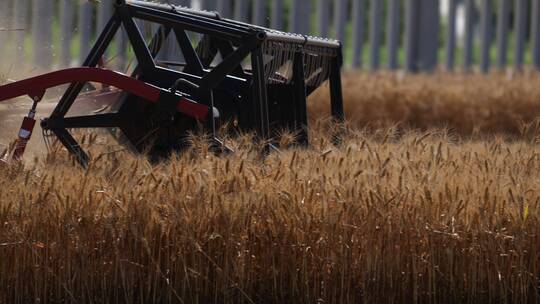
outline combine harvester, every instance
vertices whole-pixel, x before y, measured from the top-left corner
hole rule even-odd
[[[188,133],[202,130],[211,136],[214,147],[224,148],[215,131],[222,123],[231,122],[240,130],[254,133],[261,139],[269,142],[279,131],[287,129],[298,133],[298,144],[308,145],[306,98],[324,82],[329,79],[331,95],[331,114],[338,123],[344,120],[341,83],[342,49],[338,41],[282,32],[222,18],[216,13],[163,4],[131,0],[117,0],[113,14],[81,67],[62,70],[5,85],[0,87],[0,102],[27,95],[33,100],[33,107],[23,121],[16,147],[7,160],[21,160],[34,127],[36,107],[48,89],[65,84],[69,86],[50,116],[41,120],[41,127],[45,133],[54,135],[82,166],[87,166],[90,157],[74,136],[74,130],[85,128],[102,128],[121,131],[122,143],[135,152],[146,153],[153,158],[159,158],[186,147]],[[111,43],[122,30],[127,37],[136,63],[128,74],[104,68]],[[164,58],[165,48],[171,48],[172,43],[176,60]],[[152,34],[145,35],[149,28]]]

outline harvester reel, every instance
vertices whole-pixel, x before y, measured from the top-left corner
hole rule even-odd
[[[41,122],[42,129],[54,134],[65,147],[85,167],[90,157],[73,136],[72,130],[84,128],[120,129],[129,146],[135,151],[147,153],[154,159],[186,148],[186,138],[190,132],[204,130],[219,144],[216,131],[222,123],[234,121],[240,130],[254,133],[261,139],[267,141],[285,129],[297,132],[299,144],[308,144],[306,99],[324,82],[330,80],[331,102],[331,114],[338,123],[344,120],[340,73],[342,58],[341,44],[336,41],[282,32],[222,18],[216,13],[174,6],[134,0],[117,0],[113,14],[81,67],[58,71],[0,87],[0,101],[26,95],[32,97],[35,103],[39,102],[47,89],[63,84],[70,84],[51,115]],[[106,57],[108,48],[120,30],[125,32],[138,64],[129,76],[99,67]],[[163,49],[170,46],[172,40],[178,47],[177,61],[162,57]],[[105,83],[104,89],[81,93],[87,82]],[[153,23],[151,39],[145,40],[141,22]],[[103,111],[90,111],[86,106],[97,103],[103,105]],[[28,142],[32,129],[19,133],[19,139]],[[26,119],[34,120],[30,113]]]

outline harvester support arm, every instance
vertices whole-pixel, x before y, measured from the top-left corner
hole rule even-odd
[[[113,71],[97,68],[84,67],[80,68],[72,68],[49,73],[5,85],[0,87],[0,102],[21,96],[28,95],[33,99],[44,94],[46,90],[60,85],[72,83],[97,82],[118,88],[124,91],[142,98],[150,102],[158,102],[164,90],[150,84],[144,82]],[[178,101],[177,110],[180,112],[200,120],[204,120],[209,110],[207,106],[193,102],[185,98],[178,95]]]

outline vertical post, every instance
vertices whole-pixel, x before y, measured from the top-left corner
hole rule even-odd
[[[298,140],[300,144],[304,145],[308,145],[307,118],[307,107],[306,86],[305,82],[304,61],[304,56],[302,52],[296,52],[294,57],[293,76],[294,88],[294,92],[295,120],[295,131],[298,132]]]
[[[327,0],[317,0],[317,32],[319,36],[324,37],[328,37],[329,31],[329,24],[330,14],[329,16],[330,8],[329,1]]]
[[[474,0],[465,0],[465,26],[464,49],[464,55],[463,62],[465,71],[469,71],[471,66],[473,62],[473,28]]]
[[[399,65],[398,60],[399,41],[400,35],[400,0],[390,0],[389,4],[388,13],[388,18],[387,37],[388,67],[391,71],[397,69]]]
[[[381,22],[382,16],[383,2],[379,0],[372,0],[370,10],[370,69],[372,72],[379,69],[380,59],[380,52],[381,30]]]
[[[118,59],[117,64],[118,62],[118,64],[117,68],[122,71],[127,67],[128,60],[128,56],[127,52],[128,46],[129,41],[126,33],[123,27],[121,27],[118,34],[116,42],[117,46],[117,50],[118,50],[116,55]]]
[[[84,62],[90,48],[90,42],[92,30],[92,5],[93,5],[90,1],[84,0],[80,0],[79,13],[79,26],[78,26],[80,37],[80,47],[79,60],[81,63]]]
[[[193,9],[204,10],[206,5],[206,0],[194,0],[192,1],[191,2],[191,7],[195,8]]]
[[[266,11],[265,7],[266,5],[266,1],[264,0],[254,0],[253,5],[253,23],[257,25],[266,26]]]
[[[41,69],[47,69],[51,67],[52,63],[52,52],[51,48],[52,32],[53,6],[46,1],[40,0],[33,0],[32,15],[33,24],[32,28],[33,44],[33,48],[34,52],[33,57],[34,66]]]
[[[99,34],[105,27],[112,15],[113,5],[113,0],[101,0],[101,2],[99,6],[98,5],[97,22],[97,30]]]
[[[0,3],[0,29],[2,29],[0,32],[0,53],[5,54],[8,50],[7,45],[8,47],[8,40],[9,36],[8,31],[11,22],[7,19],[10,17],[10,10],[9,8],[10,2],[3,0]],[[4,58],[7,56],[0,56],[0,65],[2,65],[0,68],[3,67],[3,63],[8,59]]]
[[[408,0],[406,3],[405,34],[405,68],[407,72],[417,72],[417,64],[418,50],[417,45],[419,26],[418,18],[419,4],[418,0]]]
[[[527,11],[527,0],[516,0],[515,4],[514,33],[515,40],[514,57],[514,68],[517,70],[521,70],[524,62],[525,44],[526,33]]]
[[[60,52],[60,62],[61,66],[66,67],[70,66],[72,58],[71,49],[71,44],[73,35],[74,25],[74,0],[62,0],[60,3],[60,37],[61,41]]]
[[[501,69],[505,68],[507,63],[508,37],[508,28],[510,21],[510,0],[500,0],[499,3],[497,29],[497,68]]]
[[[289,19],[289,25],[290,29],[289,30],[294,33],[300,33],[302,29],[302,20],[304,13],[303,11],[302,13],[302,0],[292,0],[290,6],[291,4],[291,7]]]
[[[175,4],[176,4],[183,7],[190,7],[192,6],[191,2],[193,1],[189,0],[173,0],[172,3]]]
[[[201,4],[201,8],[204,10],[212,11],[216,9],[216,0],[200,0]]]
[[[97,22],[97,32],[98,34],[102,32],[112,15],[113,5],[113,1],[111,0],[101,0],[101,2],[99,6],[98,5]],[[108,55],[106,51],[105,56],[107,56]]]
[[[273,0],[275,1],[272,1],[271,24],[271,28],[279,30],[283,30],[283,13],[284,9],[283,4],[283,0]]]
[[[336,122],[341,123],[345,121],[343,102],[342,86],[341,79],[341,69],[343,62],[342,54],[340,49],[340,53],[336,57],[332,59],[331,63],[330,74],[330,86],[331,108],[331,112],[332,116]]]
[[[267,140],[270,138],[269,127],[268,105],[267,94],[267,90],[264,73],[264,55],[261,47],[260,46],[252,52],[251,56],[253,75],[253,117],[255,120],[256,131],[262,140]]]
[[[405,41],[406,51],[406,60],[405,67],[407,72],[416,72],[419,70],[431,72],[436,68],[438,60],[438,41],[440,17],[439,12],[439,0],[410,0],[407,2],[406,21],[406,37]]]
[[[217,10],[220,14],[222,17],[229,18],[231,17],[231,0],[218,0],[217,3]]]
[[[300,34],[310,35],[311,33],[311,26],[312,6],[311,1],[302,1],[301,4],[302,2],[301,8],[303,13],[302,16],[301,30]]]
[[[334,0],[334,21],[333,19],[335,36],[336,40],[344,41],[345,37],[345,27],[347,23],[347,0]]]
[[[180,62],[171,58],[170,57],[171,53],[169,50],[167,43],[170,41],[175,41],[174,35],[166,35],[161,25],[156,23],[152,23],[143,25],[147,33],[142,35],[147,35],[146,39],[150,38],[148,45],[153,57],[158,60],[163,60]],[[175,4],[169,0],[170,6]],[[156,54],[156,48],[158,48]]]
[[[166,36],[165,43],[162,48],[163,52],[160,52],[159,58],[175,62],[185,62],[184,56],[178,42],[176,35],[171,31]],[[230,0],[221,0],[217,3],[218,7],[218,10],[222,16],[226,17],[230,17],[230,11],[231,5]],[[191,2],[190,0],[171,0],[170,3],[178,6],[189,7]]]
[[[24,55],[24,44],[25,34],[29,32],[29,29],[27,28],[28,12],[28,6],[29,2],[26,0],[15,0],[14,15],[14,28],[18,31],[14,33],[14,44],[15,48],[14,51],[15,57],[14,55],[15,62],[25,62]]]
[[[364,0],[354,0],[353,5],[353,54],[352,63],[353,67],[358,68],[362,67],[362,62],[363,48],[365,27],[364,26],[365,3]]]
[[[481,56],[480,69],[482,73],[487,73],[489,69],[490,63],[491,36],[491,19],[492,15],[491,2],[493,0],[482,0],[481,15]]]
[[[239,21],[242,21],[246,22],[248,18],[248,5],[247,0],[237,0],[235,1],[234,14],[234,18]]]
[[[340,47],[338,55],[331,60],[330,74],[329,76],[330,88],[331,114],[334,121],[339,124],[339,128],[337,134],[333,134],[333,141],[336,145],[341,143],[344,129],[342,125],[345,121],[342,87],[341,78],[341,68],[343,63],[342,50]]]
[[[534,66],[537,70],[540,70],[540,1],[536,0],[533,0],[532,15],[531,21],[532,51],[532,62]]]
[[[446,57],[446,71],[452,71],[454,67],[455,61],[456,34],[456,20],[457,0],[449,0],[448,3],[449,7],[448,8],[449,12],[448,19],[446,35],[446,49],[445,53]]]
[[[439,29],[440,21],[439,4],[439,0],[420,0],[420,25],[419,27],[420,33],[418,37],[419,49],[419,66],[421,70],[431,72],[437,67],[438,59],[438,51]]]

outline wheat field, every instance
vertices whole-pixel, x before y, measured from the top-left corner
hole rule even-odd
[[[502,135],[518,136],[522,134],[522,127],[535,122],[540,115],[540,74],[528,72],[519,74],[501,73],[493,73],[488,76],[475,74],[452,74],[442,73],[430,75],[404,75],[391,73],[368,74],[351,72],[346,74],[343,81],[345,108],[348,120],[355,128],[378,128],[398,125],[426,130],[432,128],[447,128],[453,133],[468,137],[472,136],[497,134]],[[321,113],[327,113],[328,90],[319,90],[312,99],[311,109],[311,117],[318,119]]]
[[[226,140],[237,152],[223,157],[210,153],[204,140],[194,136],[192,149],[161,164],[152,165],[143,157],[124,154],[99,154],[87,170],[80,169],[58,148],[43,157],[0,168],[0,303],[407,303],[540,303],[540,152],[536,115],[540,110],[540,90],[537,75],[479,77],[454,75],[411,76],[352,74],[344,79],[348,122],[341,145],[335,146],[330,139],[335,129],[320,113],[328,107],[324,90],[311,100],[311,148],[291,147],[261,158],[260,145],[247,135]],[[279,139],[282,147],[290,146],[292,135],[286,133]]]

